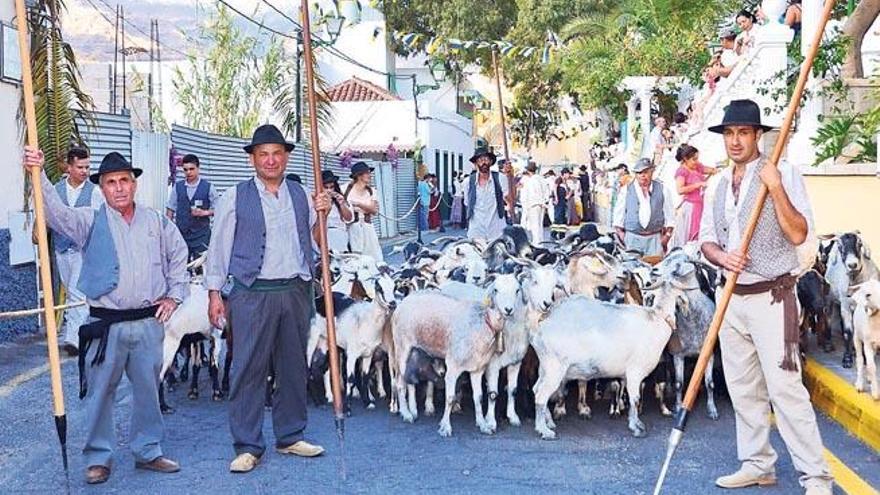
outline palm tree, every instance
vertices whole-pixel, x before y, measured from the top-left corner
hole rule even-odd
[[[46,172],[50,179],[55,180],[62,174],[62,164],[72,143],[83,143],[77,123],[78,119],[90,120],[94,106],[92,98],[82,90],[81,73],[72,47],[64,40],[59,18],[62,11],[66,8],[63,0],[37,0],[28,10],[28,27],[30,35],[30,50],[34,87],[35,105],[39,143],[46,156]]]

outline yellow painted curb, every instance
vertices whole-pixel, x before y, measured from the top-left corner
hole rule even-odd
[[[853,435],[880,453],[880,404],[872,400],[870,395],[856,392],[854,386],[830,370],[808,357],[803,368],[804,381],[810,393],[813,404],[839,423]]]
[[[849,495],[877,495],[878,491],[866,482],[832,453],[828,450],[824,448],[824,456],[830,467],[836,485]]]

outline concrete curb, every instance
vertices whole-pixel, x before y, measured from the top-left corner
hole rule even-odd
[[[812,359],[807,358],[804,365],[803,374],[805,384],[810,393],[813,404],[844,427],[848,432],[880,453],[880,402],[873,401],[869,394],[856,392],[854,386],[827,368]]]

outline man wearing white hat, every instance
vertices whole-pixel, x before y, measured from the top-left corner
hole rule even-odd
[[[621,190],[614,209],[612,224],[619,238],[629,250],[639,251],[645,256],[662,256],[671,237],[675,222],[673,195],[663,183],[653,179],[654,165],[649,158],[641,158],[632,169],[637,179]]]

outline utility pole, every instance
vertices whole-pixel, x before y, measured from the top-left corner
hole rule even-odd
[[[150,25],[150,43],[149,54],[150,60],[148,82],[148,104],[149,126],[151,132],[155,131],[153,115],[154,98],[153,85],[153,78],[155,58],[155,52],[154,48],[155,44],[155,36],[154,25],[155,21],[151,18]]]
[[[127,107],[126,97],[127,99],[127,90],[126,57],[125,37],[124,20],[125,22],[124,13],[124,7],[120,7],[120,21],[122,50],[122,86],[123,90],[122,99],[122,109],[124,114]]]
[[[302,31],[297,31],[296,56],[296,106],[297,112],[296,119],[296,142],[298,143],[302,142],[302,122],[303,118],[302,97],[302,82],[301,78],[302,66],[303,42]]]
[[[115,114],[117,111],[117,84],[119,44],[119,29],[120,7],[117,3],[116,10],[116,16],[114,28],[115,28],[114,41],[114,55],[111,97],[111,113]]]

